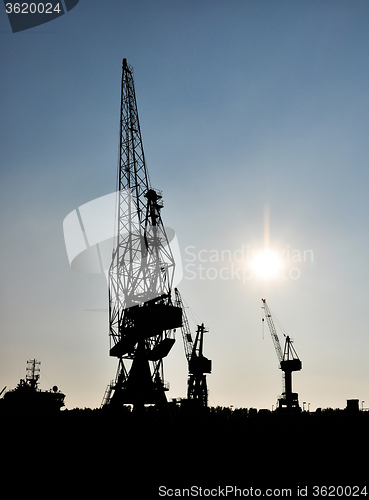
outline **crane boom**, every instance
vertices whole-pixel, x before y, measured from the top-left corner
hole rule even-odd
[[[277,333],[274,324],[271,314],[265,299],[261,298],[263,304],[262,307],[264,309],[265,317],[266,317],[269,328],[274,345],[277,355],[278,359],[280,363],[283,361],[283,356],[282,351]]]
[[[118,310],[137,305],[164,294],[170,294],[174,275],[175,263],[160,212],[163,207],[161,192],[151,187],[146,165],[139,122],[132,67],[123,59],[121,94],[120,140],[120,163],[118,172],[119,188],[118,233],[117,242],[109,272],[110,284],[110,298],[111,306],[116,315],[112,323],[112,336],[117,335],[117,324],[120,320]]]
[[[175,287],[175,306],[182,308],[182,325],[181,329],[184,346],[185,351],[185,355],[188,362],[190,362],[193,350],[193,342],[191,333],[187,316],[181,296],[179,290]]]

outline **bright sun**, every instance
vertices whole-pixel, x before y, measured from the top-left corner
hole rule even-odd
[[[275,279],[278,277],[283,265],[281,260],[277,253],[272,251],[268,249],[266,249],[257,253],[253,257],[251,262],[251,266],[257,278],[266,279]]]

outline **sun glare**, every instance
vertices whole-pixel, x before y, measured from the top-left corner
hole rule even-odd
[[[267,249],[266,250],[258,252],[253,258],[251,262],[251,266],[256,276],[256,277],[267,280],[270,279],[276,279],[279,275],[280,272],[283,267],[283,263],[277,253]]]

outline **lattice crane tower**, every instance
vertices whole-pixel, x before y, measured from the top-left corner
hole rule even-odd
[[[144,155],[136,100],[132,67],[123,58],[121,92],[120,135],[120,160],[118,168],[118,181],[119,185],[117,219],[117,239],[109,272],[110,355],[119,359],[117,374],[106,401],[111,407],[126,404],[133,404],[134,409],[142,409],[145,404],[161,404],[166,403],[163,369],[163,359],[169,352],[174,342],[171,330],[182,326],[182,309],[173,305],[171,295],[175,264],[172,252],[161,216],[163,205],[161,192],[151,187]]]

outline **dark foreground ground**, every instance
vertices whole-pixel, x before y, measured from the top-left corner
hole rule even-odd
[[[27,491],[43,498],[42,491],[49,498],[59,495],[69,498],[106,498],[112,496],[125,499],[178,498],[215,498],[276,497],[303,498],[342,497],[365,498],[369,493],[368,447],[369,443],[369,412],[350,413],[346,411],[330,410],[310,414],[286,415],[246,409],[211,408],[207,413],[196,415],[174,408],[173,419],[164,418],[152,409],[139,417],[127,410],[116,412],[86,409],[65,410],[56,415],[0,415],[2,470],[3,486],[11,483],[12,495]]]

